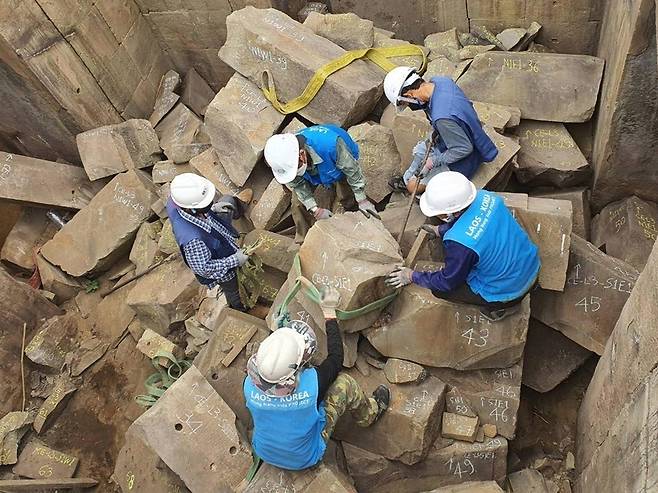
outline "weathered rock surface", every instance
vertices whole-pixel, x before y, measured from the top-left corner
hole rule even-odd
[[[471,180],[478,188],[483,188],[494,191],[505,189],[513,171],[513,160],[520,148],[519,144],[514,140],[495,131],[492,127],[485,125],[484,130],[497,147],[499,152],[493,161],[486,163],[482,163]]]
[[[171,182],[177,175],[184,173],[193,173],[196,171],[188,164],[177,164],[170,160],[166,160],[164,161],[160,161],[155,164],[152,169],[152,179],[155,184],[159,184]]]
[[[50,262],[61,267],[64,271],[73,276],[78,277],[107,268],[122,255],[126,253],[141,223],[150,217],[152,213],[150,206],[157,198],[153,184],[143,171],[128,171],[113,178],[92,200],[85,208],[78,213],[41,248],[42,255]]]
[[[484,103],[473,100],[473,106],[478,116],[483,125],[488,125],[494,128],[497,132],[501,132],[505,129],[511,127],[516,127],[520,123],[521,115],[520,109],[516,107],[506,106],[490,103]]]
[[[607,340],[635,284],[639,273],[629,265],[596,249],[592,244],[572,234],[567,282],[563,293],[541,290],[533,294],[532,305],[533,316],[545,324],[559,331],[582,346],[598,354],[602,354]]]
[[[366,181],[366,195],[375,202],[381,202],[391,191],[387,182],[394,176],[401,174],[401,161],[392,130],[381,125],[366,122],[350,128],[349,133],[359,147],[359,162]]]
[[[522,357],[529,317],[529,300],[525,300],[519,312],[498,323],[489,323],[480,313],[477,307],[453,303],[434,297],[429,290],[413,285],[403,289],[397,297],[387,308],[375,327],[366,331],[365,335],[374,347],[385,356],[399,358],[434,367],[449,367],[462,370],[506,367],[518,361]]]
[[[395,265],[402,263],[398,245],[378,219],[372,218],[368,219],[359,212],[347,212],[316,223],[309,231],[299,251],[302,274],[317,286],[333,286],[339,291],[341,298],[338,308],[342,310],[353,310],[364,306],[391,293],[390,289],[384,284],[385,276],[392,271]],[[362,316],[340,322],[341,329],[347,332],[355,332],[369,327],[379,315],[380,311],[376,310]]]
[[[591,179],[592,171],[587,160],[563,124],[559,123],[523,120],[516,130],[521,148],[518,157],[518,166],[515,173],[520,182],[532,186],[546,185],[561,188],[587,183]]]
[[[135,432],[184,482],[191,491],[202,492],[233,491],[244,478],[251,463],[251,453],[235,428],[235,415],[195,366],[191,366],[167,391],[154,406],[139,417],[131,426]]]
[[[151,166],[159,160],[160,150],[159,142],[156,133],[148,120],[138,119],[131,119],[122,123],[100,127],[80,133],[76,137],[76,142],[84,168],[90,180],[94,180],[113,175],[132,169],[139,169]]]
[[[38,331],[31,340],[28,341],[24,351],[26,357],[35,364],[49,367],[54,369],[59,372],[64,364],[68,352],[72,347],[71,340],[75,337],[77,330],[77,320],[75,316],[66,314],[60,316],[56,316],[48,319],[40,326]]]
[[[539,392],[548,392],[565,380],[576,370],[593,354],[589,351],[557,331],[531,317],[524,355],[523,374],[523,384]]]
[[[457,29],[454,28],[447,31],[431,34],[425,37],[424,42],[424,46],[430,49],[429,57],[430,61],[442,56],[447,58],[452,61],[456,62],[459,61],[459,50],[462,48],[458,38]]]
[[[60,304],[76,296],[79,291],[84,289],[84,285],[78,280],[68,275],[45,259],[41,254],[36,254],[37,265],[43,289],[47,290],[55,295],[55,303]]]
[[[322,14],[315,12],[311,12],[304,21],[303,25],[308,27],[316,34],[330,40],[345,50],[354,50],[358,49],[371,48],[374,42],[374,26],[372,20],[362,19],[353,13],[337,14]]]
[[[428,62],[426,71],[424,77],[427,81],[433,77],[438,77],[442,76],[451,78],[455,83],[468,67],[472,60],[470,59],[461,60],[454,62],[446,56],[439,56]]]
[[[3,261],[15,267],[28,271],[32,271],[36,265],[33,252],[39,248],[54,235],[57,230],[54,224],[47,218],[45,209],[24,206],[18,219],[7,236],[2,246],[0,257]]]
[[[278,492],[306,492],[357,493],[348,478],[334,467],[321,463],[315,467],[301,471],[291,471],[279,469],[271,465],[263,463],[253,480],[242,491],[246,493],[259,493],[272,490]]]
[[[193,273],[181,259],[177,259],[166,262],[134,282],[126,300],[129,307],[133,309],[144,328],[149,328],[162,335],[167,335],[173,323],[182,321],[193,315],[201,301],[206,291],[205,287],[198,283]]]
[[[533,196],[556,199],[557,200],[569,200],[572,204],[573,217],[572,226],[572,232],[589,241],[590,237],[590,219],[591,217],[589,199],[589,189],[583,188],[578,189],[541,193],[533,194]]]
[[[343,446],[349,470],[359,492],[368,493],[413,493],[451,484],[460,489],[464,480],[499,481],[505,478],[506,473],[507,441],[499,436],[494,439],[486,439],[484,443],[476,443],[454,442],[440,438],[435,441],[424,461],[410,466],[388,459],[345,442]],[[480,490],[456,489],[457,492],[472,493]],[[444,491],[443,487],[432,491]],[[448,485],[445,491],[452,491]],[[492,490],[481,490],[487,493]]]
[[[233,183],[239,186],[244,184],[262,154],[267,139],[275,133],[281,125],[285,116],[278,112],[265,97],[257,85],[236,72],[231,78],[225,87],[220,90],[208,106],[205,116],[205,127],[214,148],[220,156],[225,170]]]
[[[513,493],[546,493],[548,490],[543,476],[539,471],[532,469],[525,469],[509,475],[508,480]]]
[[[498,433],[508,439],[514,439],[516,430],[517,414],[520,401],[522,370],[522,364],[520,362],[507,368],[497,368],[484,370],[466,371],[453,370],[448,368],[430,368],[431,374],[446,382],[450,388],[446,401],[446,411],[467,416],[479,416],[481,425],[490,424],[496,425]]]
[[[458,84],[469,97],[480,101],[519,107],[525,119],[561,122],[583,122],[590,119],[595,108],[603,70],[604,60],[592,56],[539,53],[505,53],[489,52],[476,57],[465,74],[460,78]]]
[[[291,196],[290,190],[286,187],[280,184],[273,178],[270,183],[250,212],[250,218],[255,228],[259,229],[268,230],[277,224],[290,204]]]
[[[33,423],[35,417],[33,412],[25,412],[15,411],[5,414],[0,420],[0,465],[7,465],[16,464],[18,460],[18,455],[17,450],[22,437],[27,433],[29,425]]]
[[[395,140],[401,159],[402,168],[406,170],[413,160],[413,149],[419,141],[426,140],[431,133],[431,127],[423,112],[414,111],[406,109],[400,113],[394,113],[392,127]]]
[[[129,255],[129,259],[135,266],[135,275],[139,275],[145,271],[150,266],[157,261],[158,245],[158,238],[162,230],[162,223],[159,221],[150,222],[143,223],[138,230]]]
[[[211,148],[190,160],[190,166],[200,174],[212,182],[215,186],[218,192],[222,194],[239,194],[240,188],[232,181],[218,157],[215,149]]]
[[[527,34],[527,30],[523,28],[508,28],[496,35],[505,50],[509,51],[513,49],[523,38]]]
[[[412,44],[401,39],[394,39],[379,33],[375,32],[373,48],[378,48],[399,47],[403,46],[407,47]],[[407,66],[420,68],[422,61],[422,56],[418,55],[404,55],[389,58],[388,60],[392,63],[399,66]],[[427,55],[430,50],[421,46],[422,51]]]
[[[313,74],[319,67],[343,54],[344,50],[330,41],[317,35],[310,29],[293,20],[281,12],[273,9],[258,9],[247,7],[228,15],[227,20],[227,39],[220,51],[220,58],[237,71],[259,86],[263,85],[262,74],[266,68],[271,72],[270,81],[276,88],[278,98],[283,101],[289,101],[300,95]],[[329,78],[309,105],[299,111],[300,115],[316,123],[332,123],[348,126],[363,119],[374,107],[381,95],[381,85],[384,75],[382,71],[361,61],[356,61]]]
[[[21,476],[34,479],[41,479],[45,477],[62,478],[72,478],[79,462],[77,458],[46,446],[43,442],[35,438],[33,438],[26,444],[18,458],[16,465],[12,468],[12,472]]]
[[[444,438],[454,439],[474,443],[478,431],[479,417],[471,417],[453,413],[445,412],[444,411],[442,419],[442,429],[441,433]]]
[[[644,201],[635,196],[631,197],[609,204],[594,218],[592,225],[592,243],[596,246],[604,249],[607,254],[623,260],[639,271],[643,271],[658,234],[658,204],[651,202]]]
[[[292,269],[294,257],[299,248],[292,238],[268,231],[256,229],[251,231],[245,236],[244,245],[250,245],[260,240],[260,247],[253,252],[260,257],[264,265],[275,268],[283,272],[288,272]]]
[[[68,376],[60,375],[54,388],[50,395],[42,404],[38,411],[33,423],[34,430],[39,434],[51,425],[64,409],[77,388],[69,378]]]
[[[384,368],[384,372],[386,377],[389,382],[398,384],[405,383],[418,383],[427,377],[427,371],[422,366],[412,362],[389,357]]]
[[[477,56],[484,53],[488,52],[494,49],[496,45],[470,45],[462,48],[459,52],[459,58],[462,60],[466,60],[473,59]]]
[[[215,93],[207,83],[198,73],[194,68],[190,68],[187,72],[185,76],[181,93],[181,102],[194,111],[198,116],[202,117],[205,113],[207,107],[214,97]]]
[[[155,129],[160,141],[160,146],[169,159],[172,159],[169,155],[174,146],[180,144],[191,144],[194,140],[202,124],[201,119],[182,103],[178,103],[158,124]]]
[[[379,384],[391,386],[391,401],[387,410],[378,421],[368,428],[358,427],[348,413],[342,416],[334,433],[336,438],[376,454],[411,465],[423,460],[439,432],[439,424],[445,400],[446,385],[437,378],[429,377],[418,385],[393,385],[388,383],[383,371],[374,371],[367,377],[353,369],[348,372],[360,385],[366,395],[370,395]]]
[[[211,147],[210,143],[200,143],[173,143],[167,150],[167,158],[176,164],[184,164],[189,162],[193,158],[200,154]]]
[[[161,120],[176,104],[181,97],[176,93],[179,89],[181,81],[180,75],[173,70],[169,70],[161,78],[157,93],[153,111],[149,119],[151,125],[155,127]]]
[[[451,486],[443,487],[426,492],[427,493],[505,493],[495,481],[489,481],[473,482],[469,481],[467,482]]]

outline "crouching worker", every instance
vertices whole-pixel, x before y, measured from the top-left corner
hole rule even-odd
[[[520,303],[536,282],[540,267],[538,249],[515,219],[498,194],[484,190],[477,191],[475,186],[460,173],[449,171],[440,174],[431,179],[419,202],[423,214],[429,217],[438,217],[444,224],[438,227],[426,225],[422,228],[436,236],[442,237],[446,265],[439,271],[426,273],[416,272],[408,268],[400,267],[390,274],[387,283],[395,287],[400,287],[413,283],[431,290],[434,296],[448,300],[481,306],[481,313],[490,321],[498,321],[517,311]]]
[[[166,206],[176,241],[186,264],[194,273],[198,281],[210,289],[218,285],[223,289],[229,307],[246,312],[240,298],[236,273],[236,269],[247,261],[248,257],[237,245],[238,233],[232,225],[232,220],[240,218],[251,199],[252,193],[251,189],[246,189],[236,196],[224,195],[214,204],[215,186],[207,179],[192,173],[183,173],[172,180],[170,187],[170,197]]]
[[[318,347],[314,331],[305,322],[293,321],[289,326],[277,329],[261,343],[257,352],[248,362],[244,388],[245,400],[254,422],[252,445],[255,452],[263,461],[283,469],[301,470],[315,465],[322,460],[327,444],[339,417],[347,411],[351,413],[357,425],[365,427],[372,425],[388,407],[390,396],[388,388],[382,385],[377,388],[371,397],[367,397],[354,379],[348,375],[340,372],[343,360],[343,347],[335,312],[339,296],[334,288],[323,293],[321,303],[326,322],[328,357],[317,367],[309,366],[309,361]]]

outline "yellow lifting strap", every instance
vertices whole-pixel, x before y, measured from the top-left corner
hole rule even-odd
[[[421,46],[411,44],[399,46],[379,48],[371,48],[347,51],[344,55],[327,63],[316,71],[301,95],[285,103],[281,103],[277,97],[273,77],[269,70],[264,70],[262,77],[262,91],[271,104],[282,114],[289,114],[300,110],[309,104],[321,88],[325,81],[330,75],[347,66],[355,60],[364,59],[370,60],[387,72],[398,66],[387,59],[394,57],[409,56],[417,56],[422,57],[421,66],[417,69],[419,73],[423,73],[427,62],[425,52]]]

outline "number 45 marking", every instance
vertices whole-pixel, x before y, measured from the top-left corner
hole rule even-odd
[[[575,306],[581,306],[585,313],[598,311],[601,307],[600,300],[601,302],[601,298],[596,296],[591,296],[589,297],[585,297],[577,303],[576,302]]]

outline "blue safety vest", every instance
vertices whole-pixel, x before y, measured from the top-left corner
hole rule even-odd
[[[326,446],[321,434],[325,425],[326,417],[324,406],[317,406],[318,388],[318,378],[315,368],[308,368],[303,371],[299,378],[297,387],[294,393],[286,397],[276,397],[268,396],[255,386],[249,376],[246,377],[243,386],[246,405],[252,416],[254,424],[252,443],[253,449],[262,460],[277,467],[290,470],[299,470],[314,466],[322,459]]]
[[[343,128],[330,124],[311,126],[302,130],[298,134],[304,136],[307,144],[321,157],[322,162],[314,166],[307,169],[303,176],[309,182],[314,185],[330,185],[341,180],[344,176],[341,170],[336,167],[337,153],[336,146],[337,138],[340,137],[347,145],[353,157],[358,160],[359,154],[358,146]]]
[[[212,227],[210,233],[186,220],[179,213],[179,208],[170,198],[167,202],[166,207],[176,241],[180,249],[183,260],[187,263],[183,248],[187,243],[193,239],[200,239],[210,250],[212,259],[216,259],[225,258],[234,254],[237,250],[235,246],[225,237],[219,232]],[[232,225],[222,220],[219,216],[212,212],[208,212],[213,218],[227,228],[230,234],[237,239],[239,235]],[[198,281],[204,285],[209,285],[217,280],[212,279],[208,279],[195,274]]]
[[[467,282],[472,291],[490,302],[502,302],[514,300],[527,293],[536,280],[540,267],[540,261],[537,247],[519,225],[505,205],[502,197],[492,192],[480,189],[474,201],[444,236],[444,240],[450,240],[461,244],[477,253],[479,260],[467,277]]]
[[[468,178],[472,177],[483,162],[489,162],[494,160],[498,154],[498,150],[493,142],[484,131],[471,102],[457,85],[449,77],[434,77],[429,80],[434,84],[434,89],[426,111],[433,128],[437,120],[444,119],[449,119],[455,122],[462,128],[473,144],[473,151],[469,155],[454,163],[449,164],[449,168],[453,171],[459,172]],[[445,152],[448,148],[439,136],[437,144],[440,151]]]

